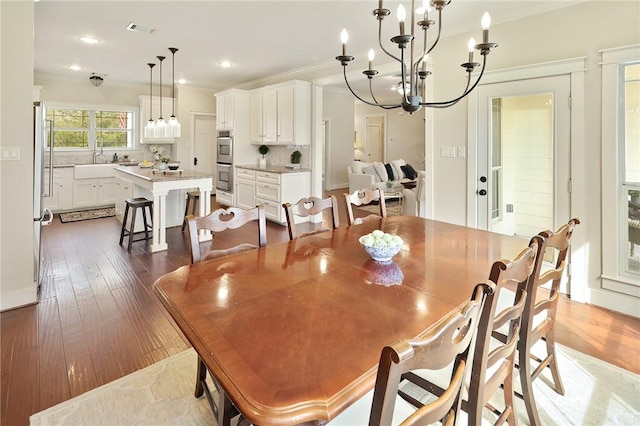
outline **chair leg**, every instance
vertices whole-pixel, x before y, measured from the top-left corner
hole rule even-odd
[[[199,356],[198,358],[196,383],[194,396],[198,398],[203,395],[204,389],[202,383],[206,378],[207,371],[204,363]]]
[[[551,370],[556,392],[561,395],[564,395],[565,393],[564,387],[559,373],[557,359],[555,341],[555,327],[553,327],[546,333],[546,338],[547,356],[550,357],[550,363],[548,364]]]
[[[182,232],[184,232],[186,225],[187,221],[186,218],[188,214],[189,206],[191,198],[191,197],[188,196],[186,202],[184,215],[182,227]]]
[[[507,422],[510,426],[516,426],[516,416],[514,396],[513,377],[513,371],[514,367],[512,362],[512,367],[505,378],[503,385],[504,398],[505,402],[505,410],[506,412],[508,409]]]
[[[125,234],[129,210],[129,206],[130,205],[126,204],[125,209],[121,231],[120,239],[118,244],[122,245]]]
[[[519,372],[522,389],[523,398],[531,426],[541,426],[541,424],[535,402],[535,396],[533,392],[530,353],[530,345],[521,345],[518,352],[519,354]]]
[[[132,211],[131,218],[131,222],[129,232],[128,252],[131,252],[132,245],[135,229],[136,208],[135,207]]]
[[[146,209],[144,206],[142,209],[143,218],[143,222],[145,235],[145,241],[149,239],[148,231],[149,227],[147,218]]]

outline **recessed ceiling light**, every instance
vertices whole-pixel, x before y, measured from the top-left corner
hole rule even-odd
[[[92,37],[86,36],[85,36],[78,38],[82,41],[88,44],[96,44],[100,41]]]
[[[232,63],[226,60],[221,62],[220,61],[219,65],[224,68],[228,68],[231,67]]]
[[[185,84],[188,82],[184,79],[180,79],[176,81],[178,82],[176,83],[181,84]]]
[[[73,65],[69,65],[68,67],[69,69],[74,71],[78,71],[82,70],[82,67],[78,65],[74,64]]]

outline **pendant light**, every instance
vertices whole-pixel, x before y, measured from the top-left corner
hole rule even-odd
[[[156,63],[147,63],[150,69],[150,80],[149,103],[149,119],[144,129],[144,138],[151,138],[155,136],[155,124],[152,117],[152,107],[153,103],[152,98],[153,77],[152,79],[153,74],[152,70]]]
[[[168,136],[173,137],[180,137],[181,133],[181,126],[179,122],[175,116],[175,54],[178,50],[178,48],[171,47],[167,48],[172,52],[172,113],[169,122],[168,132]]]
[[[163,107],[162,100],[162,61],[166,58],[163,56],[156,56],[160,63],[159,66],[159,72],[160,78],[159,76],[160,96],[160,114],[155,127],[155,137],[159,137],[162,138],[166,137],[167,127],[162,115],[162,105]]]

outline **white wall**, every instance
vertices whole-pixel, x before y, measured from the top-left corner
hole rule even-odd
[[[33,69],[34,63],[33,52],[34,34],[33,36],[34,10],[33,2],[13,2],[1,1],[0,6],[0,41],[2,58],[0,69],[0,86],[1,90],[0,113],[1,117],[0,144],[2,148],[15,147],[20,150],[20,159],[16,161],[0,161],[0,310],[36,302],[36,285],[34,275],[33,190]]]
[[[386,156],[385,161],[390,161],[396,159],[401,158],[418,170],[423,170],[425,165],[421,162],[425,153],[424,110],[411,114],[398,109],[386,111],[376,107],[367,105],[360,102],[355,102],[355,129],[357,133],[358,146],[364,146],[366,131],[366,123],[365,116],[370,115],[384,114],[386,117]]]
[[[185,86],[176,86],[176,109],[175,114],[181,125],[181,136],[176,142],[173,150],[175,158],[184,165],[191,165],[193,160],[193,138],[192,119],[191,114],[195,112],[206,113],[215,113],[216,109],[216,99],[212,92],[207,90],[192,88]]]
[[[347,168],[353,161],[353,156],[354,134],[355,129],[354,122],[354,100],[352,94],[325,89],[323,92],[323,119],[328,121],[329,126],[327,130],[329,147],[329,156],[326,160],[328,164],[329,169],[325,179],[325,189],[334,189],[348,187]]]
[[[587,255],[586,282],[573,284],[587,286],[591,295],[602,294],[600,279],[602,272],[601,260],[602,254],[601,201],[600,186],[614,188],[614,182],[601,182],[601,144],[611,143],[601,140],[601,71],[598,50],[640,43],[640,1],[619,1],[611,2],[589,1],[551,12],[491,27],[491,40],[501,45],[489,55],[489,69],[494,70],[579,57],[586,57],[585,103],[583,140],[573,141],[580,149],[572,152],[572,168],[573,188],[571,214],[580,218],[582,222],[574,234],[573,247]],[[466,159],[441,158],[437,154],[434,158],[434,219],[465,225],[466,203]],[[434,89],[436,97],[446,97],[459,91],[461,80],[454,77],[460,74],[459,65],[465,58],[462,49],[471,35],[479,37],[477,32],[445,39],[440,47],[434,50]],[[454,107],[433,112],[433,152],[438,154],[441,146],[452,145],[467,145],[467,102],[463,101]]]

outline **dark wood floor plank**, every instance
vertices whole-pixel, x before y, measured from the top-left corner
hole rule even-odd
[[[97,387],[97,382],[92,362],[92,360],[88,351],[82,353],[72,354],[71,356],[67,356],[67,374],[69,386],[70,397],[72,398]]]
[[[97,384],[98,387],[124,376],[116,355],[112,349],[108,350],[97,353],[93,353],[91,356],[93,365],[94,365]]]
[[[0,316],[0,414],[0,424],[7,424],[7,407],[10,387],[9,385],[13,363],[13,352],[16,335],[16,331],[18,326],[18,310],[3,312]]]
[[[66,368],[56,370],[48,370],[43,374],[41,374],[39,379],[40,383],[39,390],[39,412],[53,406],[70,398],[69,385]]]
[[[12,358],[11,374],[8,386],[8,396],[6,410],[6,425],[27,425],[29,416],[39,410],[39,377],[37,365],[38,361],[38,349],[35,345],[30,347],[16,349]]]

